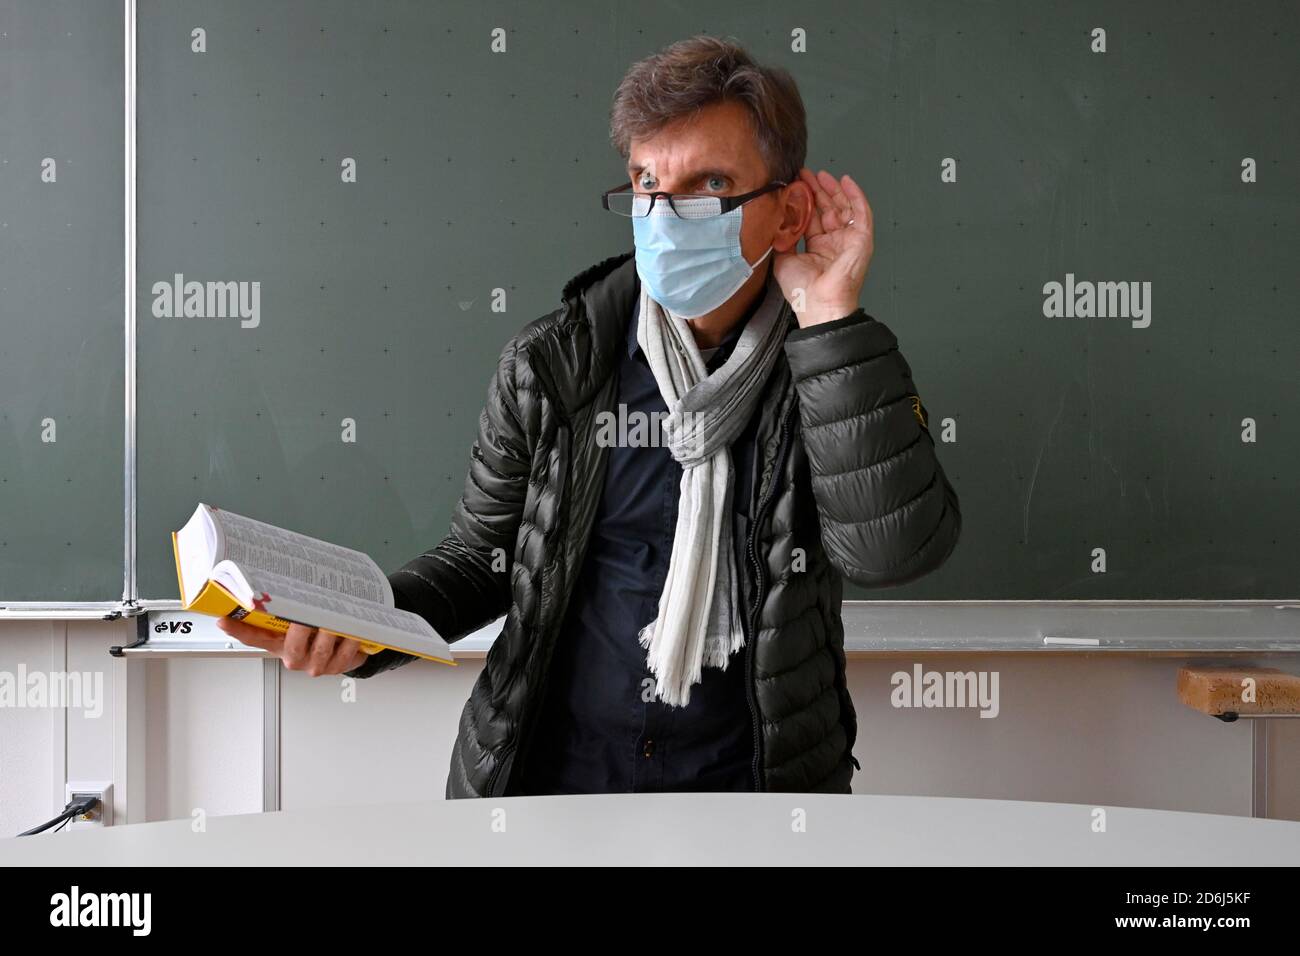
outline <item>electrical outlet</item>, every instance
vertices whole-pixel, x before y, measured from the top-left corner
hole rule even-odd
[[[83,796],[97,796],[101,803],[86,814],[71,819],[62,829],[66,831],[94,829],[111,826],[113,822],[112,803],[112,783],[104,781],[68,781],[65,788],[65,804]]]

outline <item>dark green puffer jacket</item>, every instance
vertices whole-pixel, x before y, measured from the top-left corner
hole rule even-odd
[[[955,548],[961,523],[957,496],[942,472],[911,373],[891,330],[859,309],[851,316],[801,330],[787,306],[790,332],[762,396],[757,451],[761,462],[741,584],[746,614],[745,662],[755,743],[755,789],[775,791],[850,792],[857,718],[846,686],[841,613],[842,578],[870,588],[909,582],[938,567]],[[604,448],[597,442],[597,413],[615,410],[618,358],[639,288],[632,251],[585,269],[563,287],[561,307],[525,327],[503,350],[480,420],[465,487],[445,540],[390,575],[398,607],[419,613],[450,642],[506,616],[460,718],[445,794],[449,798],[510,795],[511,769],[526,746],[570,592],[579,574],[604,475]],[[366,678],[416,658],[386,649],[349,674]]]

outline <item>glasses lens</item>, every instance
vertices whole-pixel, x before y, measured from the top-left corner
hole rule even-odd
[[[678,216],[683,219],[701,219],[715,217],[722,213],[720,198],[714,196],[690,195],[682,194],[672,196],[672,205]]]
[[[629,191],[622,191],[607,194],[607,203],[610,210],[620,215],[632,217],[644,217],[650,208],[650,196]]]
[[[692,194],[678,194],[672,196],[671,206],[662,195],[653,206],[658,215],[670,215],[675,211],[678,217],[685,219],[701,219],[714,217],[722,214],[722,204],[718,197]],[[623,191],[606,194],[606,200],[610,211],[627,217],[645,217],[651,210],[652,206],[650,194]]]

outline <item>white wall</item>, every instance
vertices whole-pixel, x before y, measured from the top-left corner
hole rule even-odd
[[[96,718],[85,708],[0,708],[0,832],[8,837],[57,815],[64,805],[66,780],[108,780],[114,784],[114,816],[117,823],[189,816],[194,807],[215,814],[261,811],[262,721],[261,662],[253,660],[144,660],[112,658],[108,648],[135,640],[134,622],[72,621],[0,621],[0,671],[16,674],[20,666],[45,673],[70,671],[99,676],[104,697],[93,709],[103,711]]]
[[[196,809],[213,816],[262,811],[262,662],[257,660],[201,660],[173,659],[146,663],[149,713],[147,744],[148,763],[147,814],[150,821],[191,816]]]
[[[967,796],[1134,806],[1246,815],[1251,812],[1252,723],[1224,724],[1188,710],[1177,701],[1174,682],[1182,657],[1000,655],[927,655],[920,659],[927,670],[997,669],[1002,711],[996,719],[979,718],[975,711],[894,709],[890,704],[890,674],[912,665],[913,657],[851,660],[848,675],[859,719],[857,792]],[[0,832],[11,835],[58,813],[66,779],[105,778],[114,780],[119,821],[187,817],[198,807],[212,815],[262,810],[262,662],[254,660],[171,659],[129,663],[109,657],[107,647],[135,639],[131,622],[0,622],[0,671],[77,669],[104,674],[104,714],[95,720],[76,710],[0,708]],[[453,668],[420,662],[357,684],[356,702],[343,701],[340,680],[282,671],[281,783],[283,808],[379,803],[442,795],[459,714],[482,662],[470,659]],[[1300,820],[1300,720],[1269,720],[1271,816]]]
[[[891,673],[912,668],[913,657],[849,661],[848,675],[859,724],[854,792],[978,797],[1145,807],[1243,815],[1251,814],[1252,754],[1251,721],[1227,724],[1189,710],[1176,699],[1175,676],[1182,658],[1015,655],[928,655],[920,659],[926,670],[998,670],[1002,711],[996,719],[981,718],[976,711],[896,709],[890,705]],[[467,661],[454,669],[417,663],[358,683],[359,700],[354,705],[339,702],[339,683],[287,673],[284,691],[284,808],[413,798],[422,787],[441,797],[460,710],[481,664]],[[1300,739],[1291,720],[1268,721],[1273,741],[1271,815],[1300,820]]]
[[[299,672],[284,672],[282,691],[282,805],[285,809],[324,805],[340,805],[443,797],[458,718],[482,663],[473,659],[451,667],[421,660],[372,678],[354,682],[356,702],[342,702],[340,678],[314,679]]]
[[[0,833],[10,836],[50,818],[55,785],[63,773],[63,745],[62,714],[44,710],[18,708],[0,710]],[[63,664],[52,657],[57,643],[54,632],[63,633],[63,623],[23,622],[19,623],[0,623],[0,672],[16,674],[20,665],[33,669],[51,670]]]

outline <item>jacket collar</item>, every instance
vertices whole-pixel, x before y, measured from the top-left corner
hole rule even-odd
[[[566,416],[587,404],[617,369],[622,349],[628,348],[629,321],[636,313],[640,290],[633,248],[594,264],[571,278],[564,285],[561,293],[563,317],[554,334],[531,343],[530,348],[544,350],[550,387],[562,411]],[[792,310],[789,317],[790,328],[798,327]],[[635,327],[633,323],[631,334],[635,347]]]
[[[559,320],[548,334],[530,342],[526,348],[541,360],[531,364],[543,379],[561,414],[567,417],[589,403],[617,369],[620,351],[625,342],[627,322],[639,292],[633,249],[598,262],[569,279],[562,288]]]

